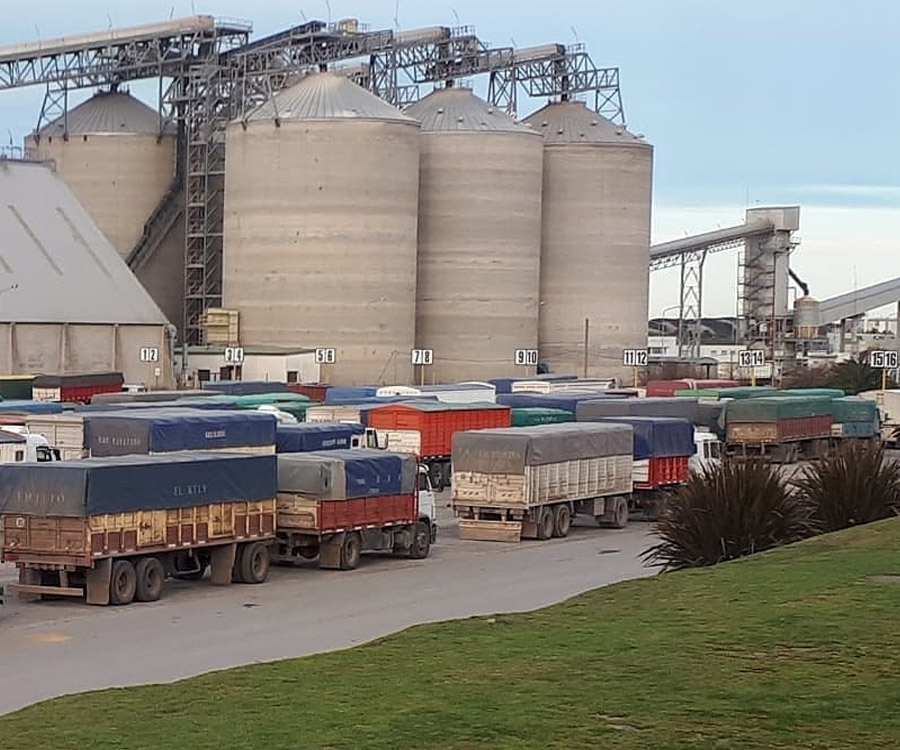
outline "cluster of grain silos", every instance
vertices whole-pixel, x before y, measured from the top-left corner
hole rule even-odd
[[[161,133],[158,113],[128,93],[113,91],[98,93],[26,139],[26,150],[31,156],[54,162],[57,171],[122,257],[127,257],[141,235],[146,221],[172,183],[175,163],[175,136],[170,132]]]

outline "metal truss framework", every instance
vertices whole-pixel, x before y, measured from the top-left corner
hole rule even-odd
[[[113,87],[132,80],[158,78],[160,86],[160,135],[172,124],[178,125],[178,167],[173,187],[149,219],[143,237],[130,256],[137,263],[145,262],[160,228],[172,219],[175,198],[183,184],[185,233],[183,343],[202,343],[201,319],[206,308],[221,305],[224,197],[225,127],[233,117],[241,117],[310,70],[334,69],[338,63],[358,61],[352,79],[398,107],[417,101],[421,84],[452,85],[457,81],[483,75],[488,77],[488,99],[495,106],[516,115],[519,91],[530,97],[567,99],[592,95],[596,112],[625,125],[617,68],[598,68],[581,45],[548,45],[523,50],[492,48],[479,40],[471,27],[451,28],[442,26],[403,32],[371,31],[350,20],[331,25],[315,20],[251,42],[249,23],[218,22],[206,15],[168,22],[0,49],[0,90],[36,85],[48,86],[38,127],[67,113],[69,91],[92,87]]]

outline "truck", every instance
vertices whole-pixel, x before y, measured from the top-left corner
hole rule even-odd
[[[462,431],[511,426],[511,413],[509,407],[493,404],[453,404],[430,402],[417,402],[386,405],[368,410],[366,426],[374,431],[378,446],[387,450],[415,455],[428,469],[432,485],[438,493],[451,482],[451,468],[452,440],[455,434]]]
[[[570,394],[602,391],[615,388],[619,385],[617,379],[613,378],[601,379],[553,380],[523,380],[512,383],[510,392],[514,394],[527,392],[549,394],[563,391]]]
[[[677,395],[678,391],[713,389],[725,389],[740,386],[739,382],[734,380],[718,379],[702,379],[686,378],[671,380],[651,380],[647,383],[646,392],[647,397],[669,397]]]
[[[832,428],[832,440],[835,446],[842,444],[848,441],[864,443],[875,445],[881,442],[881,428],[878,408],[876,402],[861,397],[839,397],[832,400],[833,423]]]
[[[606,417],[674,417],[694,421],[697,415],[697,399],[670,397],[650,397],[642,398],[626,397],[615,399],[599,399],[583,401],[576,404],[575,415],[577,421],[591,421]]]
[[[89,404],[94,395],[104,393],[121,393],[125,378],[121,372],[97,372],[95,373],[69,374],[48,374],[36,376],[32,382],[33,399],[37,401],[65,403],[80,403]]]
[[[512,426],[516,427],[533,426],[540,424],[563,423],[575,421],[575,416],[572,412],[560,409],[535,407],[526,407],[524,408],[515,408],[511,409]]]
[[[490,379],[487,382],[494,387],[497,395],[511,393],[513,384],[524,381],[576,381],[578,376],[572,375],[544,374],[528,377],[506,377]]]
[[[727,401],[724,412],[726,454],[740,457],[759,456],[781,463],[795,463],[799,458],[814,459],[826,455],[830,447],[833,419],[831,398],[814,396],[788,396],[740,399]]]
[[[275,453],[276,433],[276,419],[272,415],[255,411],[161,410],[115,411],[108,414],[91,413],[84,415],[84,445],[92,458],[136,454],[156,454],[197,451],[260,453]]]
[[[880,425],[880,437],[885,446],[894,449],[900,445],[900,389],[887,389],[883,390],[873,390],[860,393],[859,397],[875,403],[879,413]]]
[[[633,430],[633,467],[630,511],[635,516],[639,516],[646,520],[657,520],[673,492],[688,481],[691,469],[690,462],[697,450],[694,427],[690,420],[676,417],[625,416],[621,417],[603,417],[601,422],[627,425]]]
[[[494,403],[496,399],[496,392],[493,385],[486,383],[462,383],[453,385],[392,386],[387,386],[379,388],[376,393],[376,397],[380,398],[400,396],[413,399],[430,396],[443,403],[460,403],[464,404],[479,403]]]
[[[60,453],[44,436],[36,434],[30,434],[25,431],[21,432],[5,427],[0,430],[0,464],[30,463],[58,461],[62,460]]]
[[[522,538],[543,539],[568,536],[574,514],[582,514],[616,528],[624,528],[628,522],[632,491],[633,461],[632,451],[633,431],[627,424],[590,422],[456,432],[453,438],[452,508],[460,518],[460,539],[468,540],[519,542]]]
[[[29,433],[42,436],[59,452],[62,460],[75,460],[87,457],[84,442],[84,434],[83,417],[75,413],[65,413],[54,415],[29,415],[24,422]]]
[[[277,526],[273,557],[280,563],[317,559],[319,568],[349,570],[358,567],[362,553],[368,551],[391,552],[419,560],[427,557],[437,532],[434,495],[427,487],[427,474],[421,472],[413,456],[377,450],[359,449],[304,453],[285,453],[278,456]]]
[[[366,429],[362,424],[356,423],[326,422],[314,422],[316,423],[279,424],[276,431],[276,453],[287,453],[318,452],[324,451],[361,448],[365,446]]]
[[[262,583],[268,576],[271,545],[275,536],[277,468],[275,455],[189,454],[174,456],[132,456],[64,462],[9,465],[0,470],[0,523],[3,527],[0,560],[18,566],[18,582],[7,589],[25,599],[38,599],[45,595],[83,597],[92,605],[124,605],[136,601],[155,601],[161,597],[166,577],[200,577],[210,566],[212,583]]]

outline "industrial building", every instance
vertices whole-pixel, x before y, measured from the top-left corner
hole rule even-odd
[[[122,371],[127,382],[162,388],[172,387],[172,349],[176,332],[59,175],[45,164],[0,160],[0,329],[0,374]]]
[[[797,207],[750,210],[745,224],[650,247],[653,146],[626,127],[617,68],[596,66],[581,45],[550,44],[524,49],[487,46],[470,27],[372,31],[355,20],[312,21],[252,40],[249,24],[194,16],[152,24],[0,48],[0,89],[47,86],[38,126],[26,143],[26,154],[56,171],[131,271],[127,289],[145,288],[155,303],[137,318],[115,308],[114,295],[97,296],[109,309],[101,325],[174,325],[180,375],[186,379],[235,376],[239,371],[218,354],[239,346],[247,352],[331,352],[327,379],[341,385],[474,380],[546,370],[596,377],[632,377],[623,364],[623,350],[646,348],[649,272],[679,264],[681,295],[675,345],[679,359],[699,358],[703,263],[708,253],[741,247],[739,345],[766,349],[770,361],[787,360],[816,346],[830,307],[807,296],[789,305],[790,259],[800,218]],[[131,81],[158,80],[159,99],[152,108],[126,92]],[[41,361],[40,367],[69,369],[97,356],[78,353]],[[44,349],[19,319],[9,318],[18,327],[17,351]],[[887,303],[900,296],[899,284],[870,296]],[[299,372],[299,365],[265,363],[260,371]],[[39,366],[31,354],[9,365],[13,369]],[[412,350],[430,352],[423,367],[412,366]],[[94,94],[76,107],[68,102],[78,90]],[[213,332],[211,318],[231,321]],[[479,80],[482,99],[468,89]],[[51,323],[84,324],[73,317]]]

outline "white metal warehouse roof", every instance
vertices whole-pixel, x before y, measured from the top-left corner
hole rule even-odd
[[[124,323],[165,324],[166,318],[62,180],[46,165],[0,159],[0,291],[18,283],[18,288],[0,294],[0,322],[94,323]]]

